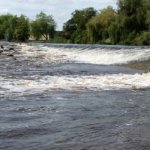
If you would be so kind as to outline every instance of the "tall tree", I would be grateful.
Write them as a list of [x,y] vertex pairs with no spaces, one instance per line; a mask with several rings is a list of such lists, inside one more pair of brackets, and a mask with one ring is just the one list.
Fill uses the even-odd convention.
[[112,23],[110,32],[110,36],[113,42],[111,43],[115,44],[119,43],[120,44],[130,44],[134,43],[135,38],[144,31],[147,30],[146,16],[147,14],[147,7],[145,7],[145,1],[147,1],[149,3],[148,1],[150,0],[118,0],[118,9],[117,16],[115,22]]
[[18,20],[17,16],[13,16],[9,19],[8,23],[9,25],[5,33],[5,39],[9,41],[13,41],[15,38],[15,31],[17,26],[17,22]]
[[13,16],[9,14],[5,14],[7,15],[1,15],[0,18],[0,39],[7,39],[8,30],[11,24],[11,19],[12,21]]
[[111,23],[115,20],[116,14],[116,13],[112,7],[108,7],[100,11],[100,13],[91,19],[89,21],[87,25],[88,37],[91,43],[94,43],[100,41],[104,41],[109,38],[109,30]]
[[150,32],[150,0],[144,0],[144,7],[146,10],[146,23],[149,30]]
[[87,8],[80,10],[75,10],[72,14],[71,20],[70,18],[66,23],[65,23],[63,28],[65,33],[66,33],[67,37],[71,39],[71,42],[78,43],[85,43],[86,41],[87,36],[86,31],[86,25],[89,20],[94,16],[95,16],[97,12],[94,8],[90,7],[91,8]]
[[15,38],[18,42],[19,41],[23,42],[28,40],[29,36],[29,22],[28,17],[27,19],[24,15],[20,15],[22,16],[18,17],[17,23],[15,31]]
[[37,13],[36,20],[31,23],[31,31],[33,36],[37,39],[39,39],[43,37],[46,39],[44,40],[49,40],[47,39],[52,38],[54,37],[55,27],[56,29],[56,24],[52,16],[50,15],[46,15],[45,13],[41,12],[42,13],[38,14]]
[[142,30],[146,29],[146,21],[145,23],[146,17],[146,9],[145,9],[143,0],[118,0],[118,12],[121,17],[121,22],[122,26],[126,31],[133,32],[133,31],[138,32]]

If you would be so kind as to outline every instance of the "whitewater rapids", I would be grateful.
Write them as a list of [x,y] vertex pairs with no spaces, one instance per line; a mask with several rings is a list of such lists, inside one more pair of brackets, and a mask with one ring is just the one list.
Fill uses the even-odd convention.
[[[77,75],[71,74],[65,75],[61,74],[57,75],[57,74],[52,76],[48,75],[43,76],[34,74],[35,75],[30,75],[30,79],[12,79],[5,77],[0,77],[1,94],[6,94],[8,95],[14,92],[22,94],[25,93],[32,93],[48,91],[57,90],[71,90],[69,91],[92,90],[94,91],[128,89],[132,90],[139,89],[150,88],[150,73],[134,73],[136,74],[112,73],[112,74],[100,72],[99,74],[94,74],[90,75],[84,74],[75,74]],[[113,65],[126,64],[135,61],[141,61],[150,59],[150,49],[147,48],[143,50],[139,48],[127,49],[108,49],[104,48],[100,49],[96,48],[95,49],[85,48],[80,48],[50,47],[41,45],[35,46],[21,45],[20,53],[15,58],[20,60],[20,63],[24,61],[30,61],[29,65],[33,65],[37,67],[43,64],[45,64],[53,66],[61,64],[71,63],[75,63],[80,64],[80,63],[89,64],[93,64],[104,65],[109,66]],[[29,71],[33,69],[31,68]]]
[[[150,72],[143,70],[139,70],[126,67],[129,64],[146,61],[150,61],[150,47],[103,46],[101,45],[76,45],[35,43],[29,44],[15,44],[14,50],[9,50],[8,46],[0,55],[0,149],[5,150],[70,150],[111,150],[129,150],[138,150],[142,149],[149,150],[150,144],[150,119]],[[7,46],[11,43],[6,43]]]

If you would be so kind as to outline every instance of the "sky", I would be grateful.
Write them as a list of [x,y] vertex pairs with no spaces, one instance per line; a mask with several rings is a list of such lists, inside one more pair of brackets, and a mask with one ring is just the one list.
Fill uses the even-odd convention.
[[71,14],[74,10],[79,9],[81,9],[89,7],[93,7],[97,10],[100,10],[108,6],[116,7],[116,0],[0,0],[0,14],[1,14],[11,13],[17,15],[23,14],[30,18],[29,19],[33,20],[38,13],[42,11],[48,14],[52,15],[57,24],[57,30],[62,30],[63,24],[64,23],[69,19],[71,18]]

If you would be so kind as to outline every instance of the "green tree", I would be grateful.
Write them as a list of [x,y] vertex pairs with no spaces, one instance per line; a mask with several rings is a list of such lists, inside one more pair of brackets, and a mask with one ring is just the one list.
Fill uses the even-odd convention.
[[13,16],[9,14],[5,14],[7,15],[1,15],[0,18],[0,39],[5,39],[6,38],[7,40],[7,36],[8,30],[11,24],[11,19],[12,21]]
[[17,16],[13,16],[9,19],[8,23],[9,25],[5,33],[5,39],[9,41],[13,41],[15,37],[15,31],[17,24],[17,18],[18,20]]
[[23,15],[22,14],[19,18],[18,16],[17,23],[15,30],[15,34],[14,37],[15,35],[15,40],[23,42],[28,40],[30,34],[29,33],[30,29],[29,31],[29,22],[28,18],[27,18]]
[[148,30],[150,31],[150,0],[144,0],[144,6],[146,10],[146,22]]
[[105,42],[109,37],[109,30],[111,23],[115,20],[116,14],[116,13],[112,7],[108,7],[100,11],[100,13],[96,16],[94,17],[88,22],[87,27],[89,41],[92,43],[100,42],[101,41]]
[[31,32],[33,36],[37,39],[39,39],[43,37],[46,39],[44,40],[48,40],[49,38],[53,38],[54,36],[56,25],[56,24],[52,16],[50,15],[46,15],[46,14],[42,12],[36,16],[36,20],[32,21],[31,24]]
[[39,40],[41,37],[41,33],[39,32],[40,26],[40,24],[38,24],[38,21],[32,21],[30,25],[31,29],[31,33],[36,40]]
[[133,32],[133,31],[138,32],[142,30],[145,30],[146,28],[146,14],[145,16],[146,12],[146,9],[145,9],[143,0],[119,0],[118,3],[118,12],[121,17],[121,20],[122,26],[126,31]]
[[90,7],[91,8],[87,8],[80,10],[75,10],[72,14],[71,20],[70,18],[64,25],[63,29],[66,35],[66,38],[70,38],[71,40],[71,42],[76,43],[85,43],[87,42],[86,25],[91,18],[96,15],[97,11],[94,8]]
[[[118,7],[117,16],[115,20],[116,21],[112,23],[110,29],[110,37],[112,41],[113,44],[127,44],[129,45],[134,43],[135,38],[139,36],[143,31],[147,30],[148,27],[147,22],[149,22],[145,20],[147,20],[147,12],[148,8],[144,6],[146,6],[146,1],[149,3],[149,0],[122,0],[118,0]],[[143,35],[145,35],[144,33]]]

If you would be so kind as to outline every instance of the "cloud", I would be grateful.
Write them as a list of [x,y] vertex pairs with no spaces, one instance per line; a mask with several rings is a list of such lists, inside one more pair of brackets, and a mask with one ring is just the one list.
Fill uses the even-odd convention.
[[6,8],[3,9],[2,10],[1,8],[0,13],[5,14],[9,12],[10,11]]
[[109,5],[115,7],[116,1],[117,0],[12,0],[3,0],[5,1],[0,0],[0,13],[9,13],[18,14],[16,15],[24,14],[30,18],[30,19],[34,19],[35,15],[41,11],[43,11],[48,14],[51,14],[54,18],[57,23],[58,30],[61,30],[64,22],[66,22],[70,17],[72,12],[76,9],[80,9],[88,7],[93,7],[98,10],[108,6]]

